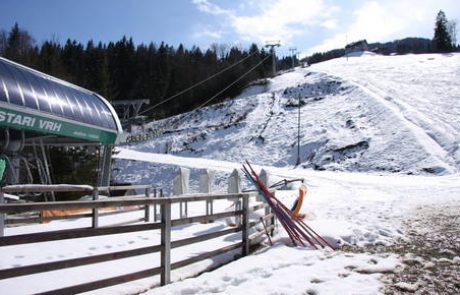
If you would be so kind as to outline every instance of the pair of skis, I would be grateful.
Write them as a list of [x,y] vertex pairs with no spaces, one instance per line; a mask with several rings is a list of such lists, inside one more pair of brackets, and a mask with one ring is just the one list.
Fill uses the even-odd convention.
[[273,194],[261,180],[248,161],[247,160],[242,169],[245,175],[250,182],[254,184],[271,208],[276,217],[284,228],[295,246],[301,245],[306,247],[305,241],[317,250],[319,247],[324,248],[328,247],[334,250],[336,249],[329,243],[306,224],[302,219],[295,215],[280,201]]

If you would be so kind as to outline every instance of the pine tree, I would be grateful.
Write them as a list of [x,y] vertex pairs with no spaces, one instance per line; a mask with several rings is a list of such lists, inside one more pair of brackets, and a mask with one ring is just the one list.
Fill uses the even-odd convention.
[[112,101],[115,96],[117,95],[114,87],[109,69],[109,62],[107,56],[102,57],[102,64],[100,65],[99,78],[99,90],[101,95],[110,101]]
[[447,28],[448,22],[445,14],[441,9],[437,14],[434,32],[433,42],[434,46],[436,52],[448,52],[452,50],[452,41]]
[[65,67],[62,62],[62,49],[61,45],[53,41],[45,41],[42,45],[40,51],[38,67],[38,70],[42,71],[53,76],[64,79],[68,78],[68,75],[66,73]]
[[[270,74],[271,64],[270,59],[246,76],[246,72],[271,54],[253,43],[248,50],[223,44],[214,44],[205,51],[195,46],[189,50],[180,44],[177,49],[163,42],[158,46],[153,43],[135,46],[132,39],[125,36],[119,41],[106,44],[100,42],[96,45],[91,39],[86,46],[74,40],[69,39],[63,44],[56,39],[45,41],[38,47],[34,45],[34,41],[30,34],[15,24],[11,31],[0,30],[0,55],[96,92],[110,100],[149,98],[152,106],[167,98],[174,96],[173,100],[158,106],[145,114],[159,118],[191,110],[200,105],[238,79],[238,83],[232,84],[231,88],[217,96],[211,103],[217,103],[225,98],[239,94],[246,85],[256,79],[263,78]],[[219,75],[179,95],[175,95],[217,73]],[[252,56],[236,66],[232,66],[249,55]],[[220,72],[230,67],[227,71]]]
[[28,65],[32,65],[32,58],[33,46],[35,42],[34,40],[28,32],[19,28],[19,26],[16,22],[15,24],[9,33],[6,42],[6,46],[4,49],[4,55],[5,57],[14,61]]
[[7,48],[7,33],[4,29],[0,30],[0,56],[4,56],[6,48]]

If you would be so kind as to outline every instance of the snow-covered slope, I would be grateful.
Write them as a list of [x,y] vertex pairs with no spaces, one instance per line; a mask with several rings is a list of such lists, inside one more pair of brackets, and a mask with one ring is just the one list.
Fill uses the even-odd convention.
[[250,87],[236,99],[183,115],[150,124],[146,129],[166,131],[166,133],[150,141],[129,147],[139,151],[223,160],[240,163],[246,159],[258,164],[279,167],[294,167],[297,159],[298,105],[300,99],[300,152],[301,168],[370,172],[395,172],[407,174],[448,174],[458,172],[460,167],[460,71],[460,54],[440,55],[436,54],[426,55],[384,56],[363,54],[355,57],[337,59],[282,74],[263,84]]
[[[343,58],[282,74],[265,84],[251,86],[239,98],[188,114],[150,124],[149,129],[168,131],[156,139],[119,150],[115,160],[119,170],[115,177],[121,181],[161,185],[168,193],[177,166],[199,169],[207,168],[217,171],[213,185],[220,191],[226,190],[228,174],[246,159],[263,166],[273,178],[303,178],[309,189],[308,198],[302,208],[307,223],[326,238],[341,245],[354,245],[354,251],[321,251],[289,246],[287,235],[281,228],[275,238],[275,245],[194,279],[182,280],[214,266],[215,261],[209,260],[173,272],[173,280],[181,282],[152,290],[149,294],[263,294],[268,293],[291,294],[368,294],[387,293],[388,288],[432,294],[431,281],[448,286],[441,290],[435,285],[437,293],[457,294],[458,287],[450,288],[458,279],[459,256],[456,230],[458,222],[460,152],[459,148],[460,118],[459,94],[460,55],[415,55],[389,57],[361,54],[347,60]],[[159,233],[146,232],[104,237],[9,246],[0,250],[0,269],[132,249],[160,243]],[[0,294],[17,294],[34,293],[142,270],[159,265],[157,253],[144,256],[75,268],[60,272],[54,271],[0,281]],[[7,228],[6,235],[88,226],[89,220],[66,220],[31,226]],[[138,294],[159,281],[158,276],[92,292],[92,294]],[[199,247],[179,247],[173,256],[178,260],[239,240],[238,236],[228,236]],[[174,230],[174,238],[195,236],[205,231],[228,227],[224,219],[212,223],[180,227]],[[297,104],[301,100],[301,166],[293,169],[297,156]],[[296,191],[277,191],[277,195],[284,204],[292,205],[296,197]],[[102,225],[141,217],[129,212],[127,216],[107,216]],[[422,275],[401,269],[403,264],[426,271]],[[204,214],[204,206],[190,207],[190,215]],[[229,207],[228,200],[214,204],[217,212]],[[199,173],[191,173],[192,190],[196,191]],[[381,282],[383,273],[405,275]],[[343,170],[348,172],[318,171],[304,168]],[[456,174],[433,177],[425,175],[399,175],[408,174]],[[417,232],[430,234],[417,240]],[[392,246],[401,243],[401,252]],[[449,275],[437,271],[444,267]],[[179,217],[177,206],[172,216]],[[363,251],[379,250],[375,252],[360,253],[361,246]]]
[[460,92],[460,54],[447,54],[443,55],[433,54],[431,55],[412,55],[385,57],[379,56],[368,56],[361,58],[351,58],[345,63],[340,59],[317,65],[315,69],[343,78],[367,92],[374,100],[393,113],[399,123],[391,129],[408,129],[416,139],[415,144],[421,146],[426,153],[438,160],[458,169],[460,165]]

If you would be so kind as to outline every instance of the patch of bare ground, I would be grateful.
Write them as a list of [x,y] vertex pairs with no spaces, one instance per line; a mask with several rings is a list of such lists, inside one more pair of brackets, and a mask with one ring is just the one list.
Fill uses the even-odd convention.
[[383,280],[385,287],[381,290],[383,294],[460,294],[460,205],[454,203],[450,206],[431,206],[417,209],[415,215],[404,222],[405,239],[400,239],[390,246],[375,245],[363,247],[349,246],[344,246],[342,250],[350,252],[381,254],[386,253],[395,253],[399,255],[401,260],[401,266],[394,272],[384,274]]

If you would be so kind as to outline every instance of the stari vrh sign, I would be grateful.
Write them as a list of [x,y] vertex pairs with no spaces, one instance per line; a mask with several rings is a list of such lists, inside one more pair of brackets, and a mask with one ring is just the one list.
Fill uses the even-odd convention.
[[86,124],[82,124],[54,116],[37,114],[37,112],[31,113],[23,111],[8,109],[0,106],[0,126],[4,126],[22,130],[33,131],[48,134],[60,135],[61,136],[81,139],[89,141],[93,141],[100,142],[104,144],[110,144],[115,142],[117,137],[117,132]]

